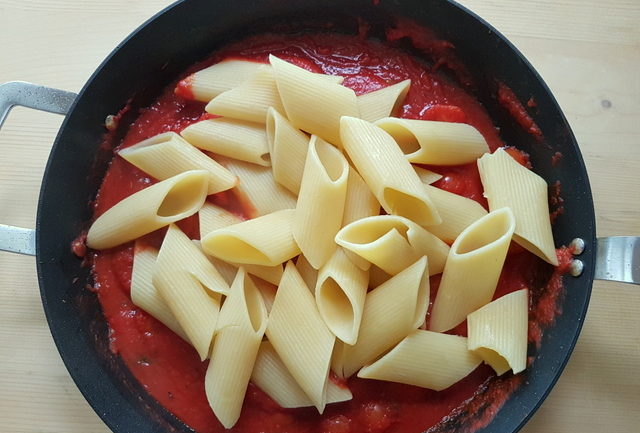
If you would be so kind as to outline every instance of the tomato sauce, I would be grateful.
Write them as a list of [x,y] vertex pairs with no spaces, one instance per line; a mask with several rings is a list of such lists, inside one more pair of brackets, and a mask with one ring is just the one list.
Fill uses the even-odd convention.
[[[249,385],[240,421],[229,431],[247,433],[268,432],[325,433],[402,433],[458,431],[473,431],[486,425],[523,378],[509,374],[497,379],[490,368],[483,364],[467,377],[446,390],[439,392],[401,384],[352,378],[345,382],[354,395],[351,401],[328,405],[322,416],[314,408],[282,409],[256,386]],[[227,58],[246,59],[265,63],[270,53],[312,71],[344,76],[344,84],[360,95],[409,78],[413,82],[398,116],[409,118],[463,122],[475,126],[486,139],[492,151],[503,145],[496,129],[481,104],[438,70],[438,62],[424,63],[389,44],[358,37],[335,34],[308,34],[296,36],[266,35],[253,37],[225,48],[195,67],[191,71]],[[207,364],[200,361],[194,349],[153,318],[135,306],[130,299],[130,285],[134,246],[130,243],[111,249],[93,253],[95,288],[110,328],[110,345],[144,387],[158,402],[199,433],[217,433],[225,431],[207,404],[203,382]],[[570,260],[570,251],[558,250],[561,266],[553,268],[522,249],[513,247],[510,251],[495,297],[523,288],[530,288],[531,300],[529,341],[539,345],[543,328],[549,325],[557,313],[557,299],[562,291],[562,276]],[[203,104],[185,99],[190,93],[188,80],[181,82],[176,93],[173,85],[166,89],[152,105],[142,110],[120,145],[125,147],[162,132],[179,131],[202,118],[207,118]],[[112,161],[95,202],[96,217],[124,198],[154,183],[154,179],[117,157]],[[429,167],[444,175],[434,186],[474,199],[486,207],[476,164],[453,167]],[[230,191],[208,197],[212,201],[242,216],[244,207]],[[178,224],[191,238],[198,238],[197,218],[191,217]],[[164,229],[143,237],[147,244],[159,247]],[[439,275],[432,278],[432,300],[437,290]],[[466,323],[450,332],[466,336]],[[420,42],[419,33],[413,42],[426,48],[434,39]],[[395,40],[407,36],[397,29],[388,39]],[[440,51],[450,48],[440,41]]]

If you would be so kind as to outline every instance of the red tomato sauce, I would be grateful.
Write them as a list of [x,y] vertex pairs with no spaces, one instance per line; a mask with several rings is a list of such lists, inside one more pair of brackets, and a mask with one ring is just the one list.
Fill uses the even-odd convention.
[[[229,431],[247,433],[268,432],[325,433],[413,433],[425,431],[473,431],[486,425],[521,381],[523,376],[506,375],[497,379],[489,367],[482,365],[467,377],[446,390],[439,392],[401,384],[351,378],[346,383],[353,393],[352,401],[328,405],[322,416],[314,408],[282,409],[256,386],[249,385],[240,421]],[[491,120],[479,102],[438,71],[437,65],[423,63],[406,53],[387,44],[356,37],[334,34],[312,34],[296,36],[266,35],[254,37],[227,47],[189,72],[230,57],[265,62],[271,53],[312,71],[344,76],[346,85],[361,94],[410,78],[413,82],[398,116],[411,118],[463,122],[473,125],[484,135],[492,151],[503,145]],[[135,306],[130,299],[130,285],[133,256],[133,243],[94,253],[95,288],[110,328],[110,344],[113,352],[119,354],[132,373],[158,402],[199,433],[225,432],[208,406],[203,385],[206,364],[200,361],[194,349],[153,318]],[[529,341],[539,344],[543,328],[549,325],[557,313],[557,299],[563,290],[561,278],[570,260],[570,252],[558,250],[562,265],[555,269],[520,248],[510,250],[495,297],[523,288],[530,288],[531,300]],[[207,117],[203,104],[186,100],[190,93],[187,80],[182,82],[175,93],[173,84],[150,106],[142,110],[120,145],[125,147],[162,132],[179,131],[194,122]],[[120,158],[114,157],[95,202],[96,217],[124,198],[154,183],[153,179]],[[486,207],[476,164],[454,167],[430,167],[444,176],[435,186],[475,199]],[[245,207],[230,191],[210,196],[209,200],[242,216]],[[191,217],[178,224],[192,238],[198,238],[197,218]],[[165,230],[160,230],[144,237],[149,245],[159,246]],[[439,275],[432,278],[432,301],[437,290]],[[466,336],[466,323],[451,331]],[[389,39],[398,39],[403,36],[397,30]]]

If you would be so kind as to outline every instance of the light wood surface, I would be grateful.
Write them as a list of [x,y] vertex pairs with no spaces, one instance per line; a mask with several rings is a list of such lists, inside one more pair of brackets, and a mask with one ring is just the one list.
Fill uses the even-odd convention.
[[[599,236],[640,235],[640,135],[638,131],[640,105],[640,0],[466,0],[461,2],[495,26],[521,50],[546,80],[569,119],[586,161],[594,194]],[[587,319],[572,359],[553,392],[523,431],[527,433],[542,432],[624,433],[638,431],[640,419],[640,288],[616,283],[596,282]],[[88,405],[69,377],[53,344],[40,302],[34,258],[0,253],[0,431],[15,433],[105,433],[109,431]],[[24,80],[77,92],[100,62],[123,38],[145,20],[171,2],[164,0],[114,0],[92,1],[70,0],[0,0],[0,81]],[[18,108],[12,111],[0,135],[0,222],[33,228],[40,181],[49,149],[63,117]]]

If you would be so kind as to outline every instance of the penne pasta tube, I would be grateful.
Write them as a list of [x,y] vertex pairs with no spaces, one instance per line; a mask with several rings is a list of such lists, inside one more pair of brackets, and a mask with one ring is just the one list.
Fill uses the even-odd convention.
[[233,190],[237,195],[251,218],[268,214],[283,209],[294,209],[296,206],[296,196],[282,186],[275,182],[272,171],[269,167],[260,166],[242,161],[229,159],[225,159],[220,161],[233,173],[237,175],[240,180],[239,185]]
[[356,254],[390,274],[395,275],[424,255],[429,257],[431,276],[443,271],[449,250],[449,246],[437,237],[415,223],[403,217],[392,215],[378,215],[357,220],[341,229],[335,237],[336,243],[346,249]]
[[429,231],[447,243],[452,243],[466,227],[488,214],[484,207],[474,200],[428,185],[425,185],[433,202],[437,208],[443,222],[429,227]]
[[427,257],[423,257],[403,271],[367,294],[366,298],[357,342],[354,346],[338,342],[332,361],[332,369],[338,376],[348,378],[363,366],[372,362],[378,357],[402,340],[412,331],[424,323],[429,301],[429,277]]
[[214,413],[223,426],[228,429],[234,426],[239,419],[245,395],[254,365],[267,324],[267,311],[261,294],[243,268],[240,268],[220,312],[215,340],[211,353],[211,357],[205,377],[205,389],[208,401]]
[[185,172],[150,186],[127,197],[108,210],[96,219],[90,228],[87,235],[87,246],[98,250],[110,248],[130,241],[192,215],[198,211],[203,204],[206,198],[209,179],[209,173],[203,170],[195,170]]
[[309,289],[314,293],[315,293],[316,284],[318,275],[318,270],[312,267],[306,258],[301,253],[296,260],[296,268],[298,272]]
[[181,131],[181,136],[194,146],[201,149],[231,158],[264,166],[271,165],[266,133],[264,125],[228,118],[217,118],[208,120],[202,120],[187,127]]
[[235,60],[224,60],[211,66],[198,71],[188,76],[179,83],[176,89],[176,93],[184,97],[195,100],[204,102],[208,102],[219,94],[236,87],[253,76],[257,70],[265,64],[252,61],[244,60]]
[[251,264],[269,266],[276,266],[300,254],[299,246],[295,243],[292,233],[292,225],[295,210],[282,210],[261,217],[246,221],[213,231],[202,239],[203,250],[208,254],[228,262],[244,264]]
[[[380,205],[376,198],[371,192],[362,178],[354,168],[350,167],[347,188],[342,224],[343,227],[357,220],[370,216],[379,215],[380,211]],[[370,266],[370,262],[349,250],[345,250],[345,253],[349,259],[361,269],[368,270]]]
[[472,126],[468,124],[387,117],[376,122],[377,125],[392,136],[409,162],[439,165],[459,165],[473,162],[485,153],[489,152],[489,148],[483,136]]
[[266,129],[274,180],[279,184],[283,186],[296,195],[299,193],[309,145],[309,138],[307,135],[296,128],[283,116],[273,108],[269,108],[267,114]]
[[[288,370],[269,341],[263,341],[256,360],[251,378],[251,381],[274,400],[278,404],[284,408],[293,408],[313,406],[313,404],[293,377]],[[352,399],[352,393],[347,387],[336,384],[328,377],[326,400],[326,404],[347,401]]]
[[338,247],[333,239],[341,228],[347,190],[347,181],[349,173],[349,165],[345,158],[340,151],[325,141],[316,136],[312,136],[307,157],[299,195],[293,220],[292,229],[293,236],[305,257],[314,268],[318,269],[324,265]]
[[405,217],[423,226],[438,224],[442,221],[436,208],[412,166],[406,159],[391,136],[380,128],[368,122],[356,118],[343,116],[341,120],[341,127],[340,131],[343,145],[355,167],[387,213]]
[[412,81],[408,79],[378,90],[361,95],[357,97],[360,114],[360,118],[369,122],[374,122],[378,120],[389,116],[398,111],[408,92]]
[[374,363],[363,368],[358,373],[358,377],[402,383],[440,391],[449,387],[464,378],[479,366],[482,359],[467,349],[467,339],[459,336],[443,334],[421,330],[415,330],[390,351]]
[[211,114],[227,117],[229,118],[264,124],[266,122],[267,110],[271,107],[281,113],[285,113],[278,91],[273,71],[271,67],[267,65],[261,65],[250,78],[234,88],[224,92],[213,98],[205,107],[205,111]]
[[444,332],[456,326],[465,320],[467,315],[491,301],[505,260],[515,226],[513,214],[509,208],[504,208],[492,212],[473,223],[460,234],[451,247],[438,291],[432,310],[429,329],[438,332]]
[[189,342],[188,338],[164,300],[152,282],[152,278],[158,254],[158,250],[144,246],[136,242],[134,248],[134,256],[130,287],[131,299],[133,303],[162,323],[186,341]]
[[500,148],[492,154],[487,154],[478,160],[478,165],[480,176],[489,205],[491,211],[507,206],[512,209],[516,224],[513,240],[521,246],[554,266],[558,266],[549,213],[547,185],[544,179],[516,162],[504,149]]
[[330,81],[274,56],[270,55],[269,59],[274,71],[275,78],[282,103],[287,117],[295,127],[311,134],[316,135],[333,144],[340,145],[340,116],[359,116],[358,104],[356,96],[353,90]]
[[208,357],[217,322],[218,314],[221,301],[221,295],[229,293],[229,287],[221,275],[192,241],[175,225],[170,225],[159,252],[152,279],[153,283],[203,361]]
[[239,179],[216,161],[194,147],[173,131],[160,134],[118,151],[118,155],[151,176],[159,180],[164,180],[189,170],[207,170],[209,179],[207,195],[213,194],[230,189],[236,186]]
[[327,326],[337,338],[348,344],[352,345],[356,343],[367,291],[368,281],[368,272],[359,268],[347,258],[342,248],[338,248],[329,260],[319,271],[315,291],[315,296],[318,309]]
[[429,185],[441,179],[442,175],[439,174],[432,171],[416,165],[412,165],[421,182],[425,184]]
[[324,411],[327,400],[326,396],[327,392],[330,362],[335,340],[334,336],[326,326],[319,313],[314,299],[292,262],[288,261],[270,314],[266,333],[269,340],[282,361],[303,391],[320,413]]
[[495,370],[498,375],[502,375],[511,368],[515,374],[525,370],[527,365],[528,325],[528,317],[529,297],[527,288],[508,294],[489,303],[483,307],[467,315],[468,339],[468,349],[473,351]]

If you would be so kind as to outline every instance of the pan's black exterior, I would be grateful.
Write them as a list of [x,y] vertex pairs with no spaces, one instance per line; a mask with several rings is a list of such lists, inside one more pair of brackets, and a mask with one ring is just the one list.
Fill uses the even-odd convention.
[[[565,212],[553,227],[557,245],[566,245],[575,237],[582,237],[588,246],[582,257],[586,270],[580,278],[565,277],[566,296],[556,325],[546,332],[537,358],[524,383],[507,402],[484,432],[516,432],[541,403],[559,376],[575,344],[586,312],[593,278],[595,239],[594,209],[585,167],[572,132],[550,91],[520,53],[488,24],[456,4],[443,0],[384,0],[376,7],[371,0],[189,0],[177,3],[147,22],[115,49],[86,84],[62,126],[52,150],[43,181],[37,217],[37,250],[39,279],[45,312],[54,338],[65,364],[81,391],[99,415],[112,430],[123,433],[138,432],[190,431],[144,392],[117,357],[109,352],[107,330],[96,297],[86,288],[90,281],[89,270],[71,253],[70,244],[91,219],[90,201],[94,198],[110,157],[109,153],[99,149],[105,130],[103,125],[107,115],[117,113],[131,97],[132,109],[123,117],[123,126],[165,86],[189,66],[226,42],[268,29],[276,22],[293,22],[305,19],[335,20],[348,26],[360,15],[374,22],[384,21],[395,15],[409,17],[455,44],[457,52],[474,76],[478,96],[495,120],[505,141],[529,152],[537,172],[551,184],[558,180],[562,183]],[[516,125],[495,100],[496,79],[510,86],[522,101],[534,96],[538,109],[534,117],[546,138],[542,145]],[[551,166],[551,156],[558,151],[564,155],[558,167]]]

